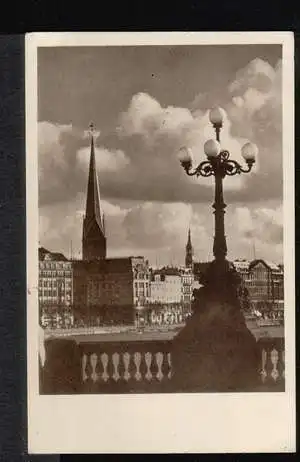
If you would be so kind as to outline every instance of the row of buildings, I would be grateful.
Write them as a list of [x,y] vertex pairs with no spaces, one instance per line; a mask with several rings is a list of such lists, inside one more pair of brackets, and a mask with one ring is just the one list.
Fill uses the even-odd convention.
[[110,258],[89,261],[83,260],[67,260],[63,255],[50,252],[43,248],[39,248],[39,303],[41,316],[45,320],[59,312],[70,311],[75,319],[93,319],[95,323],[106,324],[110,322],[130,324],[134,322],[135,310],[139,310],[143,307],[151,307],[156,312],[167,306],[173,306],[182,314],[190,311],[191,302],[194,285],[194,276],[191,268],[178,268],[166,267],[155,270],[149,267],[149,262],[142,257]]
[[[174,323],[182,322],[191,311],[191,304],[194,287],[207,263],[194,263],[191,234],[189,230],[186,248],[185,266],[179,268],[167,267],[156,269],[150,268],[149,263],[144,257],[107,258],[107,243],[104,216],[101,210],[100,193],[96,167],[93,134],[91,129],[91,148],[85,216],[83,223],[82,242],[82,260],[72,260],[59,253],[54,253],[42,247],[39,250],[39,302],[41,322],[44,325],[54,324],[73,325],[77,323],[98,325],[117,324],[131,324],[142,318],[151,324]],[[252,302],[262,309],[269,307],[280,309],[283,302],[283,268],[260,260],[249,262],[238,260],[233,264],[241,275],[242,287],[248,291]]]
[[[260,259],[249,260],[243,259],[237,259],[231,262],[232,265],[240,276],[240,285],[238,289],[240,295],[248,305],[249,310],[261,312],[276,311],[283,311],[284,307],[284,269],[283,265]],[[193,273],[195,278],[199,279],[205,271],[210,262],[195,262],[193,265]]]
[[[163,310],[174,312],[174,324],[178,319],[182,320],[190,311],[193,291],[208,263],[195,263],[191,266],[178,268],[166,267],[159,269],[152,269],[143,257],[136,257],[105,259],[92,261],[76,260],[69,260],[61,254],[50,252],[43,248],[39,248],[39,300],[40,312],[45,324],[46,320],[64,313],[69,312],[67,319],[72,319],[72,325],[78,318],[85,324],[88,319],[98,325],[114,323],[123,324],[130,324],[135,322],[135,314],[144,307],[149,311],[148,317],[153,325],[155,319],[164,319],[164,315],[158,316],[159,312]],[[236,260],[232,262],[241,277],[241,294],[246,289],[247,309],[263,313],[269,311],[284,311],[284,272],[281,266],[262,260]]]

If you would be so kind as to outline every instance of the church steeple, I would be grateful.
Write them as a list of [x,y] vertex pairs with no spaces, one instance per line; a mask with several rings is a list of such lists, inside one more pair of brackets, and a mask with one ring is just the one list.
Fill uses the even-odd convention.
[[91,143],[90,160],[88,181],[85,217],[83,223],[83,229],[82,250],[83,260],[93,260],[106,258],[106,241],[104,223],[104,217],[101,213],[100,198],[98,179],[96,166],[94,142],[94,129],[93,124],[90,124],[90,133]]
[[193,263],[193,249],[191,241],[191,236],[190,227],[188,233],[188,238],[186,248],[185,265],[187,267],[192,267]]

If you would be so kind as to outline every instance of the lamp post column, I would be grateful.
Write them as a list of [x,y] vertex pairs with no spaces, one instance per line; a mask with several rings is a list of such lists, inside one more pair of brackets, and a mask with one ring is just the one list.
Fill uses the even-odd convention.
[[224,219],[226,204],[224,203],[223,192],[223,180],[222,173],[220,170],[220,166],[216,164],[215,185],[215,198],[213,206],[214,210],[215,220],[215,233],[213,247],[213,253],[216,261],[221,262],[225,261],[227,253],[227,249],[225,233],[225,228]]
[[248,329],[241,308],[237,290],[239,282],[239,278],[237,273],[226,258],[227,252],[224,218],[226,205],[223,196],[223,179],[227,176],[250,172],[254,163],[257,152],[257,147],[249,142],[244,145],[241,153],[246,162],[245,168],[229,156],[229,151],[222,149],[220,145],[220,133],[223,123],[223,111],[219,108],[215,108],[209,112],[209,118],[215,130],[216,138],[208,140],[204,143],[204,151],[208,160],[201,161],[195,168],[192,164],[192,156],[189,149],[181,149],[179,159],[186,173],[190,176],[215,177],[215,193],[213,206],[214,212],[215,231],[213,245],[213,251],[214,259],[208,266],[201,280],[203,287],[195,294],[192,316],[173,341],[172,361],[174,373],[173,378],[173,383],[178,383],[184,391],[208,390],[221,392],[226,391],[253,391],[258,381],[257,366],[261,354],[257,345],[255,337]]
[[[217,262],[225,261],[227,253],[227,249],[225,233],[225,228],[224,219],[226,204],[224,203],[223,190],[223,181],[224,175],[222,170],[222,166],[219,158],[217,158],[212,160],[214,165],[215,177],[215,197],[213,206],[214,210],[215,220],[215,233],[213,247],[213,254]],[[220,133],[222,126],[222,122],[213,124],[216,134],[216,138],[217,142],[220,142]]]

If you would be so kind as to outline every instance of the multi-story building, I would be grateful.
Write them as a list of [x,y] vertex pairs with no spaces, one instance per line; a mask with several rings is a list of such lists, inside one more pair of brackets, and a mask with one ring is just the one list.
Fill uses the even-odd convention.
[[257,259],[252,261],[242,260],[236,260],[232,263],[241,277],[241,283],[243,287],[247,288],[250,302],[252,307],[260,311],[273,310],[283,310],[284,306],[284,274],[282,266],[261,259]]
[[191,267],[186,267],[188,268],[182,268],[180,271],[181,277],[182,297],[182,302],[185,304],[191,304],[193,294],[194,284],[194,276],[193,271]]
[[138,325],[163,326],[169,326],[181,324],[191,312],[191,303],[193,287],[193,274],[191,268],[183,268],[165,267],[160,269],[150,270],[150,288],[149,295],[138,317]]
[[245,283],[245,281],[247,281],[249,277],[249,271],[250,261],[245,259],[237,259],[232,262],[232,263],[234,267],[240,276],[241,278],[241,283]]
[[272,309],[273,310],[283,310],[284,306],[284,273],[279,267],[273,263],[262,260],[253,260],[249,266],[249,277],[246,283],[249,291],[249,295],[252,302],[258,310],[263,311]]
[[76,318],[82,319],[86,322],[100,325],[107,324],[131,324],[135,322],[135,306],[147,303],[149,298],[149,271],[148,262],[142,257],[130,257],[126,258],[120,258],[102,259],[91,261],[74,261],[73,265],[74,269],[74,310],[76,314]]
[[153,304],[158,303],[162,304],[177,303],[182,303],[182,280],[181,275],[179,270],[175,268],[167,268],[167,267],[160,270],[156,270],[151,272],[150,290],[150,298],[149,302]]
[[[60,318],[59,323],[63,322],[67,324],[72,323],[72,316],[69,314],[73,303],[73,271],[72,264],[63,254],[51,252],[41,247],[39,250],[39,298],[40,318],[42,325],[48,325],[53,317]],[[60,319],[62,317],[67,319],[67,321]]]
[[150,283],[148,262],[142,257],[114,258],[107,258],[106,252],[107,248],[104,220],[104,216],[101,210],[100,191],[96,166],[94,147],[93,124],[90,128],[91,143],[85,217],[83,224],[82,247],[82,261],[73,261],[74,277],[74,311],[76,320],[81,319],[82,323],[104,324],[133,323],[135,318],[135,307],[146,304],[150,296]]
[[133,283],[134,287],[133,294],[133,302],[134,306],[143,306],[149,303],[151,295],[150,290],[150,270],[148,260],[146,260],[142,256],[138,257],[132,257],[131,261],[133,270]]

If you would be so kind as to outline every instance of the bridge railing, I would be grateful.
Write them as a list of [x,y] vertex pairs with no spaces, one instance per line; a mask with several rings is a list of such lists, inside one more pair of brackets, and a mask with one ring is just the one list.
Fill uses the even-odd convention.
[[[74,341],[66,339],[49,339],[46,343],[46,360],[45,365],[40,372],[40,394],[66,394],[105,393],[109,394],[118,393],[169,393],[176,392],[176,385],[173,379],[173,354],[172,341],[150,341],[86,342],[78,344]],[[261,355],[257,367],[257,389],[248,391],[284,391],[285,381],[285,370],[284,341],[280,338],[267,338],[258,340]]]

